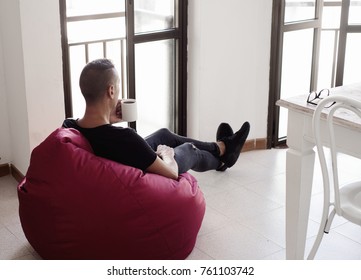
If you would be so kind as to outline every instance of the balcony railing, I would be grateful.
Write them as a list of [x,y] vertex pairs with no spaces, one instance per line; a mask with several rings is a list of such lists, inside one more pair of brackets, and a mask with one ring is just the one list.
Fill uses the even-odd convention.
[[80,42],[72,43],[68,44],[69,50],[71,53],[71,48],[80,46],[84,47],[84,58],[86,63],[90,62],[90,57],[93,57],[90,53],[90,46],[100,45],[102,49],[102,53],[104,58],[113,57],[114,55],[114,49],[112,54],[109,54],[109,43],[115,42],[119,42],[119,47],[120,64],[120,68],[118,70],[120,77],[121,94],[122,98],[126,98],[126,91],[125,87],[126,83],[126,65],[125,61],[126,51],[126,38],[122,37],[118,38],[113,38],[101,40],[84,41]]

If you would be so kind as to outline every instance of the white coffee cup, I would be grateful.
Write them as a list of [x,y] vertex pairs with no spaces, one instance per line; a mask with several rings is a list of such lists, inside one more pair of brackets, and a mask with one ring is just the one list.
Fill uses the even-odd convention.
[[122,116],[122,120],[129,122],[133,122],[137,120],[137,104],[135,99],[123,99],[121,100]]

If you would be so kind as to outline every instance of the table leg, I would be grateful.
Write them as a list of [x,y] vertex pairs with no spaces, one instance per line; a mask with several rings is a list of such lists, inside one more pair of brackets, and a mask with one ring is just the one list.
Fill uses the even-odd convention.
[[311,120],[306,121],[304,117],[291,115],[289,117],[292,127],[288,126],[287,141],[289,148],[287,152],[286,162],[286,259],[304,259],[305,247],[308,223],[312,187],[315,153],[313,149],[314,143],[307,142],[304,138],[304,132]]

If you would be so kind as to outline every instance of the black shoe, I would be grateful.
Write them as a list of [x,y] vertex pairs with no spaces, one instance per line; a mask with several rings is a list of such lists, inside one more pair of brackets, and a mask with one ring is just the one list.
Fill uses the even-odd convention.
[[[227,123],[221,123],[218,128],[217,130],[216,137],[216,141],[220,141],[220,140],[225,138],[228,137],[232,136],[234,134],[233,130],[229,124]],[[219,171],[225,171],[228,167],[223,162],[222,165],[215,170]]]
[[222,165],[215,170],[217,171],[224,171],[228,168],[226,164],[222,163]]
[[247,122],[245,122],[240,129],[240,130],[231,136],[220,139],[225,145],[226,147],[225,154],[219,158],[225,164],[219,168],[219,169],[226,167],[224,170],[227,168],[232,167],[236,162],[237,161],[243,146],[248,136],[250,129],[250,124]]
[[217,130],[216,137],[216,141],[220,141],[220,139],[222,139],[226,137],[232,136],[234,134],[233,130],[229,124],[227,123],[221,123],[218,128]]

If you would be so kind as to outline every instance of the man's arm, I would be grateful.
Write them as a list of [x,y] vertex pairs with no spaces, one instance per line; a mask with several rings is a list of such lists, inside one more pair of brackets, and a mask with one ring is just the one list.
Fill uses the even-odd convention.
[[158,157],[156,159],[146,170],[148,172],[157,174],[173,179],[177,179],[178,177],[178,166],[174,158],[174,150],[171,148],[167,146],[163,145],[159,145],[157,149],[157,153]]

